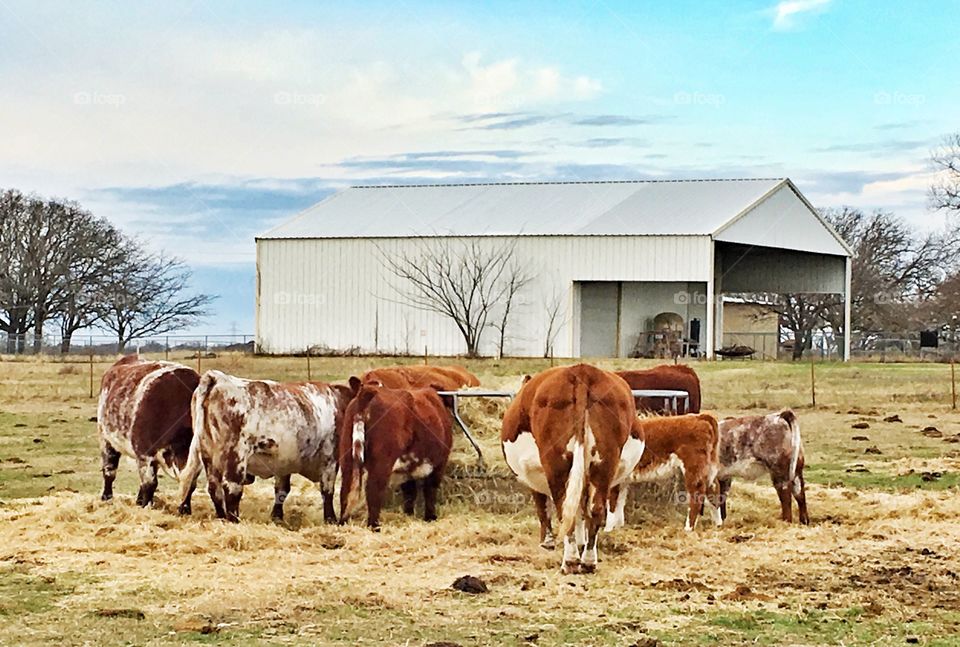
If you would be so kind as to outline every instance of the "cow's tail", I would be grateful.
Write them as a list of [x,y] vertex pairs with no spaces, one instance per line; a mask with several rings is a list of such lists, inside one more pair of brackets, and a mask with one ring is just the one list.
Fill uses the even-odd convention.
[[791,446],[791,456],[789,472],[790,483],[796,488],[797,486],[796,479],[798,462],[802,452],[802,443],[798,418],[794,412],[790,409],[785,409],[778,414],[789,426],[791,434],[790,440]]
[[365,420],[362,410],[358,408],[357,413],[353,416],[350,453],[350,483],[345,505],[342,512],[342,516],[348,516],[359,504],[364,469],[366,434]]
[[578,518],[582,513],[585,491],[588,481],[589,458],[595,443],[594,435],[589,422],[588,386],[580,379],[574,377],[574,390],[575,424],[571,450],[572,454],[572,463],[567,482],[562,508],[562,517],[560,521],[560,536],[565,537],[571,533]]
[[214,371],[208,371],[202,375],[199,383],[191,398],[191,418],[193,433],[187,461],[179,476],[180,488],[181,510],[185,502],[189,509],[189,501],[203,466],[200,448],[201,444],[201,437],[210,435],[211,431],[208,424],[208,396],[216,384],[218,373]]

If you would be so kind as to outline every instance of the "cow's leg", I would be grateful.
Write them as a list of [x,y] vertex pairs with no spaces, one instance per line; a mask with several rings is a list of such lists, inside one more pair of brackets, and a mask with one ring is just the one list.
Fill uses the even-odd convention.
[[435,470],[423,480],[422,483],[424,502],[424,520],[428,522],[436,521],[437,517],[436,505],[437,499],[437,495],[442,478],[442,472]]
[[222,519],[226,517],[222,484],[222,472],[214,467],[212,463],[204,459],[206,470],[208,492],[214,507],[217,518]]
[[685,522],[685,530],[690,531],[694,530],[702,509],[706,496],[706,485],[704,477],[692,468],[684,472],[685,485],[688,501],[688,511],[687,518]]
[[606,493],[610,488],[596,487],[590,500],[584,522],[585,537],[580,559],[580,568],[582,573],[593,573],[596,569],[598,562],[598,543],[599,531],[603,526],[608,505]]
[[277,475],[275,478],[275,501],[271,515],[271,519],[278,522],[282,522],[284,517],[283,507],[286,499],[289,494],[291,487],[291,475]]
[[806,525],[810,523],[809,519],[805,494],[805,482],[802,473],[799,470],[792,485],[793,495],[797,502],[798,507],[799,523]]
[[240,518],[239,512],[241,499],[242,499],[244,478],[236,479],[225,476],[222,486],[224,511],[224,518],[228,521],[235,523],[239,522]]
[[402,508],[404,513],[409,516],[414,514],[418,488],[417,480],[411,479],[410,480],[403,482],[400,487],[402,492],[403,500]]
[[153,456],[146,457],[138,457],[137,461],[140,480],[140,486],[136,501],[138,506],[145,507],[151,505],[158,483],[158,460]]
[[793,485],[789,480],[779,479],[774,479],[774,486],[777,491],[781,506],[781,519],[788,523],[792,522],[792,496],[791,492]]
[[720,515],[721,521],[725,521],[727,517],[727,507],[728,495],[732,485],[732,479],[728,478],[724,479],[718,479],[718,486],[719,492],[718,496],[719,500]]
[[337,519],[334,507],[334,493],[337,470],[337,462],[331,461],[321,474],[320,487],[323,500],[324,523],[336,523]]
[[549,496],[538,492],[533,492],[533,497],[536,510],[540,525],[540,546],[551,551],[555,548],[555,537],[553,532],[549,504]]
[[380,515],[384,502],[387,488],[389,481],[389,470],[379,469],[374,469],[368,464],[365,492],[368,510],[367,526],[376,531],[380,528]]
[[103,488],[101,500],[106,501],[113,499],[113,484],[116,477],[119,462],[121,454],[102,437],[100,441],[103,482]]
[[621,485],[615,486],[611,488],[607,503],[608,508],[606,516],[606,522],[604,530],[610,532],[625,525],[625,505],[628,494],[628,483]]

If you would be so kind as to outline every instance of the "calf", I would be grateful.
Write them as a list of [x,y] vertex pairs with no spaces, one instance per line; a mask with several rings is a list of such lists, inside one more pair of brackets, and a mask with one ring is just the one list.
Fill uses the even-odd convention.
[[804,455],[798,418],[792,410],[786,409],[777,413],[726,419],[720,422],[720,471],[718,477],[721,505],[721,517],[726,520],[726,501],[733,477],[755,478],[764,473],[770,474],[781,504],[781,516],[784,521],[792,522],[792,504],[791,495],[796,499],[800,523],[809,524],[805,493],[805,484],[803,475]]
[[[689,509],[685,524],[686,531],[693,530],[708,495],[716,495],[716,479],[719,469],[719,432],[716,418],[708,414],[690,414],[681,416],[652,416],[640,418],[634,423],[641,428],[646,444],[645,450],[633,474],[633,481],[654,481],[673,476],[677,468],[682,470]],[[622,489],[618,487],[611,494],[606,530],[610,531],[624,524],[624,507],[627,496],[626,484]],[[718,527],[722,524],[718,501],[714,497],[714,521]]]
[[365,487],[368,526],[377,530],[386,491],[391,482],[399,484],[403,494],[403,511],[410,516],[414,513],[418,484],[422,483],[425,521],[436,520],[436,495],[452,448],[452,419],[436,389],[394,389],[368,384],[361,386],[359,380],[351,378],[351,385],[359,389],[357,396],[349,404],[340,427],[339,458],[342,475],[340,494],[340,522],[345,524],[359,501],[361,487]]
[[379,384],[388,388],[403,389],[432,387],[438,390],[455,391],[465,386],[472,387],[481,385],[478,378],[463,367],[455,366],[406,365],[374,369],[365,373],[360,379],[363,384]]
[[190,415],[190,401],[200,376],[190,368],[174,363],[142,359],[134,354],[119,360],[108,369],[102,379],[98,405],[97,422],[104,485],[101,500],[112,499],[114,482],[121,453],[137,460],[140,480],[137,504],[145,507],[152,502],[158,483],[158,466],[177,474],[185,466],[193,433]]
[[[701,406],[701,392],[699,378],[693,369],[686,365],[678,364],[675,365],[662,365],[643,370],[634,370],[618,371],[617,374],[629,384],[631,389],[651,389],[680,390],[687,391],[689,395],[689,406],[684,406],[683,400],[678,400],[676,414],[699,413]],[[637,398],[636,405],[638,410],[667,414],[675,412],[666,410],[666,405],[663,398]]]
[[610,489],[629,477],[643,453],[644,444],[641,428],[632,425],[637,412],[629,387],[619,376],[584,364],[549,369],[527,380],[505,413],[501,434],[501,442],[506,462],[518,479],[532,490],[539,519],[542,546],[552,547],[553,539],[548,502],[554,502],[564,542],[562,573],[586,573],[595,571],[598,559],[597,540],[606,510]]
[[325,522],[335,522],[333,498],[336,475],[336,431],[345,409],[354,392],[349,386],[324,384],[320,382],[282,383],[241,379],[212,369],[204,374],[194,395],[192,405],[195,434],[188,463],[181,481],[181,514],[191,513],[191,497],[202,465],[206,471],[209,491],[217,516],[235,522],[239,521],[239,507],[244,484],[253,483],[253,477],[275,478],[275,501],[271,518],[283,520],[283,504],[290,491],[291,474],[299,474],[319,484],[322,493]]

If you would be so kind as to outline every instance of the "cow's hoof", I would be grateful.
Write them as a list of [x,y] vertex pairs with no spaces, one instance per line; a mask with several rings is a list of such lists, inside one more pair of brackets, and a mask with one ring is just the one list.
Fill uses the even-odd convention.
[[101,501],[105,501],[104,502],[112,500],[113,496],[114,495],[110,494],[105,493],[101,495]]
[[595,572],[597,567],[596,563],[580,563],[580,574],[591,574]]
[[370,524],[372,525],[368,525],[368,529],[372,532],[374,532],[378,533],[382,530],[380,524],[374,524],[376,525]]
[[581,565],[579,561],[574,561],[570,562],[565,562],[562,564],[560,572],[564,575],[579,574]]
[[187,503],[182,503],[178,508],[178,513],[183,516],[188,516],[192,514],[191,504]]
[[431,515],[425,515],[424,517],[424,521],[427,522],[432,522],[436,521],[438,517],[437,517],[436,513]]
[[540,545],[543,549],[550,550],[554,550],[556,546],[555,538],[551,536],[543,540]]

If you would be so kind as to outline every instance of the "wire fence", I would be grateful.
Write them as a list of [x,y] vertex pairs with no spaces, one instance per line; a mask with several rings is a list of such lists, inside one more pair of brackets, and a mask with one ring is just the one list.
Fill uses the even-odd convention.
[[135,338],[122,345],[116,337],[101,335],[75,335],[66,342],[60,335],[45,335],[38,339],[33,334],[19,335],[3,334],[0,338],[0,352],[13,355],[71,356],[112,355],[137,351],[142,353],[163,354],[167,357],[194,356],[199,353],[236,352],[255,353],[255,339],[253,334],[233,334],[199,335],[173,334]]

